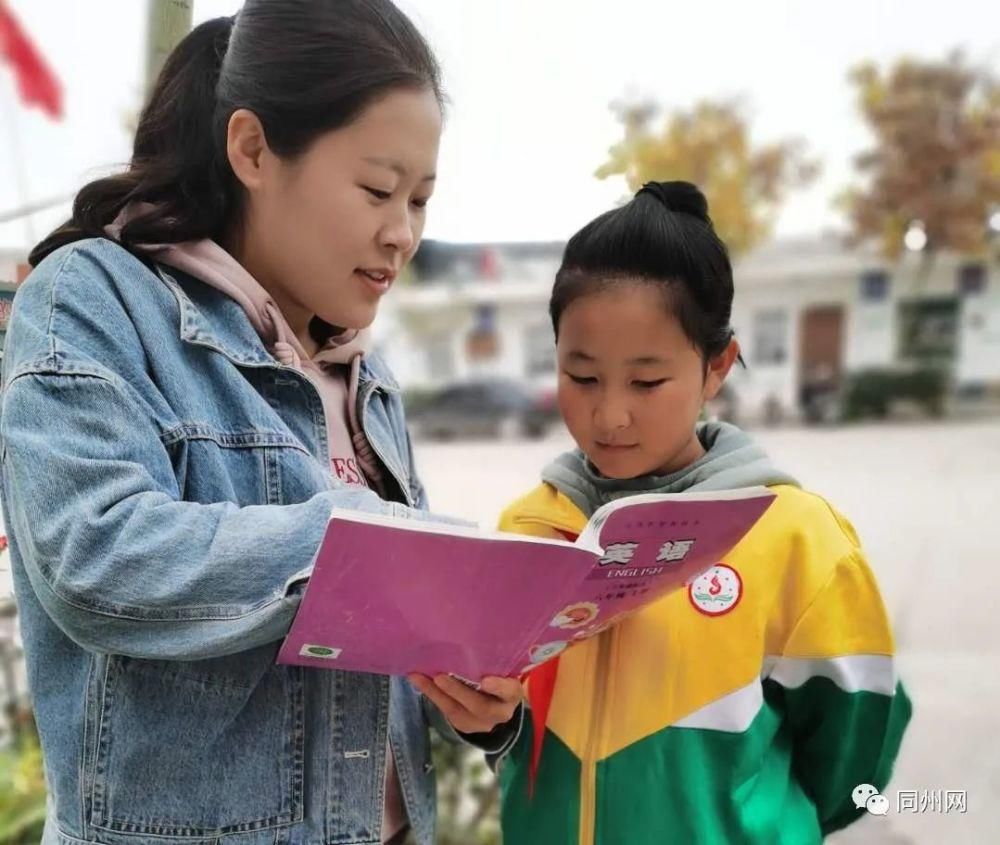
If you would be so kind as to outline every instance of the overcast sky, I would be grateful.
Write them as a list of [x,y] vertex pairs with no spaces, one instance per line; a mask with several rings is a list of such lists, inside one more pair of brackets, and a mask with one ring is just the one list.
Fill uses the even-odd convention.
[[[440,159],[438,189],[431,205],[426,236],[459,241],[562,239],[625,193],[621,178],[598,181],[591,175],[620,134],[608,102],[628,92],[654,97],[667,108],[688,106],[698,98],[743,96],[752,119],[754,139],[765,141],[788,135],[802,135],[825,166],[821,179],[786,203],[777,225],[779,237],[815,233],[841,223],[830,199],[851,179],[850,157],[868,141],[845,76],[850,65],[868,57],[884,63],[905,53],[935,58],[960,45],[974,63],[1000,68],[1000,3],[985,0],[913,1],[847,0],[835,4],[771,0],[673,3],[660,0],[407,0],[402,3],[439,53],[451,102]],[[60,77],[66,92],[66,116],[58,123],[16,104],[11,74],[0,66],[0,212],[34,201],[72,193],[82,182],[127,159],[130,144],[124,124],[141,99],[146,14],[144,0],[7,0]],[[30,233],[24,222],[0,226],[0,245],[21,245],[42,234],[67,213],[67,205],[32,217]],[[240,0],[194,0],[195,21],[236,11]]]

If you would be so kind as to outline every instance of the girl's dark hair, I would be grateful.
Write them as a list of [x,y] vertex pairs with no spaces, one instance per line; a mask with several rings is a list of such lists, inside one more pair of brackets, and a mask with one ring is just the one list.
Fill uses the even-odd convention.
[[725,350],[733,336],[730,321],[734,288],[731,265],[726,247],[713,228],[704,194],[690,182],[647,182],[626,205],[604,213],[578,231],[567,244],[550,299],[550,315],[557,338],[562,314],[575,299],[616,285],[640,282],[661,288],[666,303],[706,362]]
[[427,43],[406,16],[388,0],[248,0],[234,18],[216,18],[199,25],[182,40],[168,58],[139,119],[131,161],[124,173],[90,182],[76,195],[71,219],[38,244],[28,258],[33,266],[58,247],[83,238],[100,236],[126,204],[148,202],[155,206],[129,221],[120,234],[126,248],[141,243],[168,243],[205,238],[220,239],[240,218],[244,196],[226,157],[226,135],[229,118],[239,107],[251,110],[261,120],[270,149],[289,159],[303,153],[320,134],[348,125],[368,106],[394,88],[429,89],[442,102],[439,67]]

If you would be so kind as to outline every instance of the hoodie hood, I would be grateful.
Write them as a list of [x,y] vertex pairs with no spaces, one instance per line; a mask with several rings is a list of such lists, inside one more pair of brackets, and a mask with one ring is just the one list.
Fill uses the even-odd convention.
[[712,491],[759,486],[790,485],[799,486],[795,479],[778,468],[764,451],[743,431],[729,423],[704,423],[699,425],[696,432],[706,452],[701,458],[679,471],[666,475],[652,475],[629,479],[612,479],[602,476],[582,451],[578,449],[562,454],[543,469],[542,478],[569,498],[588,518],[601,506],[618,498],[643,493],[680,493],[690,491]]

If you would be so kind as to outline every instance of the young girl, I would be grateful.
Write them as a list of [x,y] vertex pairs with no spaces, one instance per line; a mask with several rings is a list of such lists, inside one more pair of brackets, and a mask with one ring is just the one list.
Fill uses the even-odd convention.
[[486,679],[482,695],[450,679],[413,679],[425,699],[404,679],[275,666],[275,652],[292,619],[333,506],[425,518],[425,495],[415,473],[397,385],[366,340],[380,300],[418,246],[434,181],[441,122],[439,74],[433,56],[413,25],[387,0],[249,0],[236,17],[209,21],[190,33],[171,56],[140,119],[129,169],[82,188],[70,221],[33,250],[34,271],[18,292],[6,344],[0,429],[3,503],[31,687],[51,791],[44,843],[96,842],[111,845],[308,845],[401,841],[409,827],[420,845],[434,842],[434,789],[425,720],[441,712],[470,742],[501,753],[517,732],[518,681]]
[[910,703],[896,680],[892,637],[881,598],[853,528],[822,498],[799,488],[741,430],[726,424],[697,424],[701,409],[719,390],[740,353],[729,324],[734,285],[726,249],[712,228],[704,196],[690,183],[647,183],[628,205],[598,217],[569,240],[549,305],[557,340],[560,410],[579,449],[561,456],[543,470],[541,485],[506,509],[500,526],[505,530],[543,536],[575,536],[597,507],[620,496],[769,485],[777,498],[751,533],[728,556],[689,588],[672,594],[533,672],[527,679],[531,721],[502,770],[504,841],[524,845],[659,845],[663,843],[812,843],[860,816],[851,792],[861,783],[884,788],[910,714]]

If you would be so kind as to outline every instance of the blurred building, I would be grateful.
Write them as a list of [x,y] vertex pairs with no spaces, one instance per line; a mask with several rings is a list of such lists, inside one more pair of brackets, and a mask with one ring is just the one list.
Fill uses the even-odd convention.
[[[907,254],[900,262],[887,262],[872,250],[846,248],[837,237],[778,241],[762,247],[737,263],[733,321],[748,367],[735,369],[730,383],[742,420],[797,419],[813,395],[837,392],[851,375],[870,369],[893,370],[934,366],[948,373],[951,396],[1000,402],[1000,254],[974,258],[952,254]],[[404,388],[431,389],[458,382],[497,376],[517,379],[547,390],[556,382],[554,339],[547,308],[550,289],[562,255],[562,243],[452,244],[426,240],[404,278],[385,301],[375,328],[375,338]],[[0,350],[16,286],[28,272],[23,250],[0,250]]]
[[30,269],[27,264],[24,250],[0,249],[0,357],[2,357],[2,350],[6,335],[6,331],[16,287],[25,277]]
[[899,262],[887,262],[875,252],[845,248],[837,238],[775,242],[749,255],[737,265],[733,323],[744,350],[748,368],[734,373],[733,385],[748,416],[761,418],[775,412],[797,416],[813,390],[839,391],[848,375],[873,370],[906,372],[930,366],[946,372],[952,395],[1000,396],[1000,274],[996,260],[941,254],[934,257],[909,253]]
[[402,385],[412,388],[435,388],[455,382],[484,377],[503,376],[531,382],[540,387],[554,386],[556,373],[553,334],[547,310],[548,294],[562,255],[562,243],[455,244],[425,240],[411,266],[408,284],[400,284],[385,301],[376,326],[376,339]]
[[[838,238],[775,241],[737,262],[733,321],[748,367],[734,372],[731,384],[743,419],[796,418],[814,393],[839,390],[848,375],[869,369],[902,370],[930,365],[947,371],[953,394],[1000,397],[1000,273],[997,260],[942,254],[930,259],[915,253],[891,264],[872,251],[846,248]],[[381,344],[404,387],[435,388],[452,382],[492,375],[519,378],[548,388],[556,378],[553,338],[547,310],[549,292],[561,256],[562,244],[450,244],[426,241],[415,260],[409,284],[401,285],[386,301],[386,313],[379,318]]]

